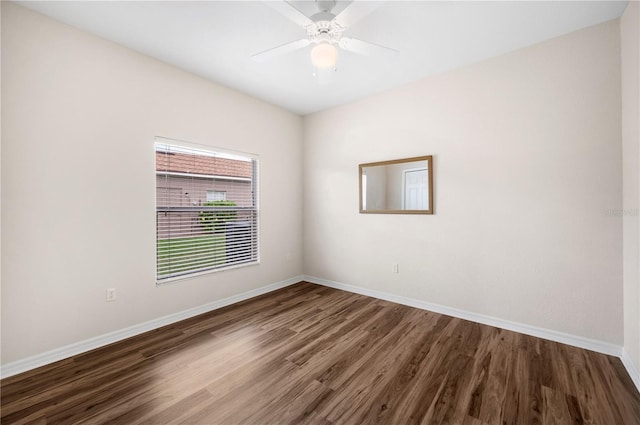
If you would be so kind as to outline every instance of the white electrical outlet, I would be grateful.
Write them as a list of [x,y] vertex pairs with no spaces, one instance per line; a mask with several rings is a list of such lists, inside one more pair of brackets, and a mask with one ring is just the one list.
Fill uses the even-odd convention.
[[106,291],[106,300],[107,302],[111,302],[116,300],[116,288],[107,288]]
[[393,263],[395,264],[392,264],[392,271],[393,273],[397,273],[399,272],[399,268],[397,263]]

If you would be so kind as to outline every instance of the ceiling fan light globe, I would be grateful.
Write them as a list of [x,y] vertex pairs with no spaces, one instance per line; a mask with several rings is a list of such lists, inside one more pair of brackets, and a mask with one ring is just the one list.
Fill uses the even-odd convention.
[[336,48],[334,45],[326,43],[320,43],[313,47],[311,51],[311,61],[314,67],[322,69],[331,68],[336,68],[338,53]]

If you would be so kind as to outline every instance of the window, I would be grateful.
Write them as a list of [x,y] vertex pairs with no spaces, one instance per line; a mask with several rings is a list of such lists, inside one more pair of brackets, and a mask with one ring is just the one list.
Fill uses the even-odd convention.
[[226,200],[226,192],[224,191],[219,191],[209,190],[211,191],[207,191],[206,196],[207,201],[222,201]]
[[156,237],[157,279],[158,283],[205,272],[241,265],[258,263],[257,158],[249,154],[229,153],[174,144],[168,139],[157,138],[155,146],[156,170]]

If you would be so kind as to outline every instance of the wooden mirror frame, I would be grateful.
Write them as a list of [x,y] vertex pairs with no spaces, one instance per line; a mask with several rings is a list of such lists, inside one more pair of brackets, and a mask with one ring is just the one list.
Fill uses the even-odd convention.
[[[426,156],[422,156],[385,161],[359,164],[358,180],[359,188],[359,212],[365,214],[434,214],[433,179],[433,160],[431,155]],[[416,162],[418,161],[427,161],[428,193],[429,209],[425,210],[379,209],[363,209],[363,168],[370,167],[393,165],[403,163]]]

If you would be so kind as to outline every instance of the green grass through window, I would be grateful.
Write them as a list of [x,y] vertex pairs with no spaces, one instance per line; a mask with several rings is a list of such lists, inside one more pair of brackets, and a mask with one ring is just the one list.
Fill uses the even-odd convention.
[[208,269],[225,264],[226,260],[226,242],[224,234],[189,237],[164,239],[157,240],[157,266],[159,278],[166,277],[178,273],[189,271],[195,271]]

